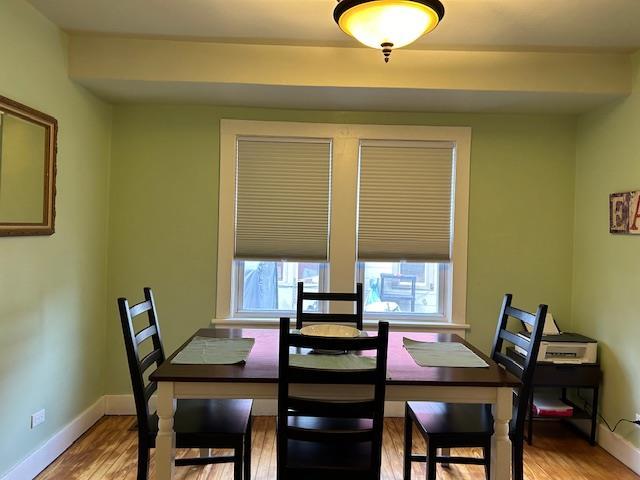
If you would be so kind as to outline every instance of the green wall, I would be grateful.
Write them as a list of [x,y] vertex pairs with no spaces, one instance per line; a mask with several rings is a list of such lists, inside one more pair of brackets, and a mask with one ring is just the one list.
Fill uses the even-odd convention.
[[438,125],[465,125],[473,128],[471,171],[468,298],[468,320],[471,340],[487,351],[491,341],[503,292],[513,292],[517,303],[533,310],[539,303],[548,302],[561,324],[569,323],[572,269],[575,138],[575,121],[571,117],[459,114],[370,113],[175,106],[117,106],[114,111],[110,213],[108,321],[108,393],[127,393],[130,389],[115,301],[119,295],[141,300],[143,286],[154,287],[167,350],[175,349],[198,327],[207,326],[214,314],[215,292],[219,150],[219,120],[223,118],[351,123]]
[[[0,238],[0,394],[2,439],[0,451],[0,476],[56,433],[103,394],[105,373],[106,229],[111,117],[111,108],[68,80],[66,39],[57,28],[23,0],[1,0],[0,5],[0,94],[18,101],[57,117],[60,127],[58,164],[56,233],[50,237]],[[47,422],[30,431],[30,414],[46,407]]]
[[[633,57],[634,76],[633,94],[625,100],[593,112],[579,119],[577,134],[575,242],[574,256],[573,305],[574,328],[599,340],[600,354],[604,372],[602,403],[603,414],[610,423],[624,417],[633,420],[636,412],[640,413],[640,311],[638,305],[640,278],[640,236],[611,235],[608,231],[608,195],[615,192],[640,190],[640,53]],[[640,447],[640,429],[631,425],[621,425],[618,431]]]

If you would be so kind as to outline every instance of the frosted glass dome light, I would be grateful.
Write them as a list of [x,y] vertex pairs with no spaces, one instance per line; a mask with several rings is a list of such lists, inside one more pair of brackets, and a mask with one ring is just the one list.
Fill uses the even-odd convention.
[[402,47],[412,43],[435,28],[444,16],[444,6],[437,0],[341,0],[334,10],[334,18],[342,30],[355,38],[366,46],[377,49],[381,49],[387,63],[393,49]]

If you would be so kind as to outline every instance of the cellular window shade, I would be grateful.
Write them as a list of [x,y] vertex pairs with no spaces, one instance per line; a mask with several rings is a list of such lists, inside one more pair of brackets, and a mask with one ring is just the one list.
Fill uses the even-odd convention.
[[438,262],[449,261],[452,230],[452,187],[454,144],[447,142],[409,142],[388,144],[384,142],[361,143],[360,152],[360,169],[358,239],[358,259],[365,261],[403,261]]
[[235,234],[235,258],[240,259],[258,259],[328,261],[329,206],[330,185],[331,145],[330,140],[291,140],[237,139],[237,176]]

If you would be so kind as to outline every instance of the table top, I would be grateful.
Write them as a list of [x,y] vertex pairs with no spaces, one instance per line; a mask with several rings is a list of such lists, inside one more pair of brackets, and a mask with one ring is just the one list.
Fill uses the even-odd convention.
[[[151,381],[197,382],[278,383],[278,355],[279,333],[278,329],[222,329],[208,328],[199,330],[171,355],[150,377]],[[389,341],[387,371],[387,385],[394,385],[500,387],[515,387],[520,385],[519,379],[502,368],[484,354],[460,337],[453,334],[441,334],[418,332],[389,332]],[[172,364],[171,359],[183,348],[187,345],[193,336],[224,337],[246,337],[255,338],[255,344],[245,364],[227,365],[198,365]],[[403,346],[403,336],[420,341],[461,342],[489,364],[489,368],[419,367]]]

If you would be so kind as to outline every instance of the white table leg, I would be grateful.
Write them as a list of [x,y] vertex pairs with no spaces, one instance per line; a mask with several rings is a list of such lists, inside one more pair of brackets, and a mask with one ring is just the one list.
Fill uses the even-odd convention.
[[159,419],[155,456],[156,466],[156,476],[157,480],[172,480],[174,477],[175,461],[175,433],[173,428],[176,405],[176,400],[174,397],[174,382],[158,382],[157,407],[157,412]]
[[497,402],[492,406],[494,421],[494,434],[492,438],[491,459],[491,480],[507,480],[511,478],[511,466],[512,448],[509,436],[509,422],[512,418],[513,398],[513,392],[511,388],[497,388]]

